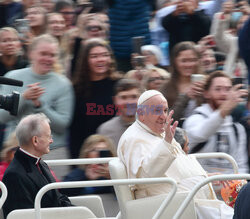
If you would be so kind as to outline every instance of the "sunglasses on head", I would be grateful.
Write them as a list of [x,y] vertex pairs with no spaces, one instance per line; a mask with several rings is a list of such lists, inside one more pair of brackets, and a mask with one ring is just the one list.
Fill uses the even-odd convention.
[[164,78],[162,77],[150,77],[148,80],[148,82],[153,82],[157,80],[164,80]]
[[87,26],[86,29],[88,31],[92,31],[96,30],[100,31],[103,29],[99,26]]

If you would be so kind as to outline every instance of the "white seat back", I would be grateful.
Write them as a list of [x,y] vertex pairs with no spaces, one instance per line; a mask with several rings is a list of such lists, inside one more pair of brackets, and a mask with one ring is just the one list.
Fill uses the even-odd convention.
[[0,187],[1,191],[2,195],[1,193],[0,204],[0,219],[4,219],[4,217],[2,207],[5,201],[6,201],[7,195],[8,193],[7,188],[4,183],[0,181]]
[[86,196],[81,196],[69,197],[70,200],[73,205],[78,206],[82,206],[86,207],[92,211],[98,218],[101,217],[106,217],[103,204],[101,199],[100,196],[96,195],[90,195]]
[[[84,207],[61,207],[59,208],[45,208],[41,209],[41,218],[44,219],[57,219],[55,218],[62,219],[79,219],[96,218],[96,217],[88,208]],[[15,210],[9,213],[7,217],[7,219],[36,219],[35,210],[36,209],[23,209],[19,210]]]
[[[119,206],[121,211],[125,209],[125,203],[128,201],[134,200],[134,198],[130,189],[128,185],[115,185],[114,187],[118,202]],[[109,162],[109,168],[111,179],[126,179],[128,178],[125,166],[124,165],[120,160],[121,159],[117,158],[112,160]]]

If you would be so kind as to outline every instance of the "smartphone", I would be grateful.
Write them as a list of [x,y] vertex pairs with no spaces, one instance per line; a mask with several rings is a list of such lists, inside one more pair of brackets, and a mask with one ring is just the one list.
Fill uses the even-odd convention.
[[29,20],[27,19],[16,19],[15,22],[15,26],[18,32],[20,37],[23,38],[27,35],[28,32],[30,32]]
[[109,157],[113,157],[111,151],[109,150],[99,150],[99,157],[102,158]]
[[133,52],[139,54],[141,54],[141,47],[144,43],[145,37],[143,36],[137,36],[139,37],[134,37],[132,38],[133,48]]
[[145,66],[145,62],[144,61],[145,57],[143,56],[137,56],[133,58],[134,64],[137,68],[138,67],[144,68]]
[[205,80],[206,76],[202,74],[192,74],[191,77],[191,82],[197,82]]
[[236,77],[232,79],[232,83],[233,85],[242,84],[241,90],[242,89],[248,89],[247,80],[246,78],[240,77]]

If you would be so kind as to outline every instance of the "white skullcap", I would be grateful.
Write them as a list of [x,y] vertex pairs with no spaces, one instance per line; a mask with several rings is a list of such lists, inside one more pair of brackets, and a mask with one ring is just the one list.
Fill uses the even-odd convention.
[[144,51],[149,51],[155,55],[158,61],[158,63],[160,63],[163,57],[162,51],[161,50],[158,46],[154,45],[145,45],[141,47],[141,51],[143,52]]
[[162,95],[163,97],[162,93],[156,90],[148,90],[144,92],[140,95],[140,96],[137,103],[138,106],[142,104],[146,101],[152,97],[158,95]]

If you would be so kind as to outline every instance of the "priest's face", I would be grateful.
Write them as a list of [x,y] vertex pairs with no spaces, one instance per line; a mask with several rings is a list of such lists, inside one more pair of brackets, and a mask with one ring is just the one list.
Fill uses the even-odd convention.
[[142,109],[139,116],[140,121],[142,122],[155,133],[160,134],[164,132],[165,131],[165,127],[168,114],[168,104],[166,99],[161,95],[157,95],[152,97],[143,104],[144,107]]

